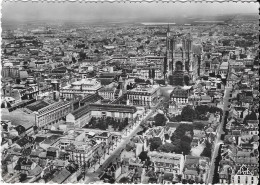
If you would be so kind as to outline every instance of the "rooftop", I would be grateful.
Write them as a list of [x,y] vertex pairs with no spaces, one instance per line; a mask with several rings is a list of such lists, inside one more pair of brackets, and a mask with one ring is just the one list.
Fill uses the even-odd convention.
[[139,85],[139,86],[135,88],[128,91],[128,93],[132,94],[133,93],[150,93],[150,94],[154,92],[158,89],[159,89],[159,85]]
[[117,104],[89,104],[91,110],[102,111],[120,112],[133,113],[135,113],[137,110],[138,109],[134,106],[132,106]]
[[44,101],[37,101],[25,107],[28,109],[32,111],[37,111],[49,105],[49,104]]
[[52,180],[52,182],[60,184],[64,182],[71,174],[66,168],[63,168],[57,175],[56,174]]

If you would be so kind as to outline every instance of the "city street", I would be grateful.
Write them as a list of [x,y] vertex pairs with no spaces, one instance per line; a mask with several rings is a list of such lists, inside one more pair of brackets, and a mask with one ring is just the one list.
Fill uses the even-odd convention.
[[209,173],[208,175],[207,184],[211,184],[213,180],[214,171],[215,167],[215,160],[218,154],[220,144],[222,144],[221,135],[222,134],[224,133],[223,128],[224,121],[225,117],[225,111],[229,110],[228,109],[228,107],[230,96],[230,90],[231,92],[232,88],[226,88],[223,100],[223,114],[222,121],[218,128],[217,133],[217,135],[215,141],[214,150],[212,156],[211,164]]
[[130,139],[138,132],[140,131],[140,124],[147,121],[155,112],[157,108],[161,106],[166,100],[166,98],[164,98],[163,101],[161,101],[147,113],[144,117],[142,121],[139,121],[139,123],[133,127],[133,128],[127,136],[123,137],[122,138],[121,142],[120,142],[111,154],[106,156],[104,161],[100,163],[103,165],[101,166],[97,165],[95,169],[97,169],[98,170],[94,170],[92,167],[91,170],[86,174],[86,178],[84,183],[90,183],[99,180],[98,174],[99,176],[101,172],[108,167],[108,166],[114,159],[114,158],[118,156],[125,147],[128,142],[129,144]]
[[101,3],[70,5],[70,2],[56,3],[24,3],[4,1],[2,6],[1,59],[2,90],[1,103],[1,158],[2,182],[7,183],[108,184],[174,184],[178,183],[189,184],[199,183],[210,184],[224,183],[237,184],[259,184],[259,176],[256,163],[260,153],[255,149],[259,146],[258,134],[259,104],[259,21],[257,1],[246,3],[233,2],[198,4],[194,2],[165,3],[161,2],[139,5],[135,3],[125,3],[121,5]]

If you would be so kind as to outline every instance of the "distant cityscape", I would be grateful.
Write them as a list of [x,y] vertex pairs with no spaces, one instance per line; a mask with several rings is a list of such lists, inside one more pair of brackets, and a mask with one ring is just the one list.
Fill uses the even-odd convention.
[[211,17],[207,19],[188,17],[181,19],[155,21],[151,20],[112,21],[87,23],[79,22],[25,21],[14,24],[5,20],[2,24],[1,61],[1,175],[3,182],[10,183],[114,183],[203,184],[259,184],[259,178],[259,67],[259,24],[258,15],[234,14]]

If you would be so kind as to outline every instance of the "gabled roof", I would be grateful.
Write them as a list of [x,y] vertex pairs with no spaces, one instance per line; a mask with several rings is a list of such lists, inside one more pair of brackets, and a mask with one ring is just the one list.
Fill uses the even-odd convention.
[[17,144],[21,147],[25,146],[26,144],[30,142],[29,140],[24,137],[25,138],[22,138],[17,141],[16,140],[16,144]]
[[80,99],[80,103],[85,103],[83,104],[89,103],[93,103],[99,100],[102,100],[103,99],[100,95],[96,94],[92,94],[90,95],[89,95],[85,97],[81,100]]
[[71,113],[75,118],[76,121],[79,117],[80,118],[85,115],[89,112],[91,111],[90,106],[88,105],[86,105],[76,110]]
[[238,171],[236,175],[249,175],[254,174],[243,164]]
[[32,111],[37,111],[49,105],[49,104],[44,101],[37,101],[31,104],[26,106],[26,108]]

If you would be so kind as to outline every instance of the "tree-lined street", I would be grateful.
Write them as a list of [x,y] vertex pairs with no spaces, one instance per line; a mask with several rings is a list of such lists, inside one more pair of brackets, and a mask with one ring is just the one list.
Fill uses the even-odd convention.
[[144,123],[154,114],[158,107],[160,107],[166,100],[164,97],[163,100],[159,102],[156,106],[151,109],[148,110],[148,111],[141,121],[137,121],[137,123],[136,125],[132,127],[132,129],[126,136],[122,135],[122,138],[120,142],[116,147],[110,154],[105,156],[105,159],[101,161],[101,165],[97,164],[95,165],[95,169],[93,168],[92,167],[86,175],[87,177],[84,182],[85,183],[90,183],[99,180],[99,176],[101,172],[109,166],[111,162],[113,162],[116,157],[118,157],[118,156],[125,147],[128,142],[129,144],[130,139],[138,133],[141,129],[140,125],[143,123]]
[[223,115],[222,120],[217,130],[217,133],[214,146],[213,152],[211,160],[211,164],[210,169],[208,176],[207,183],[209,184],[213,183],[213,178],[215,167],[215,161],[218,154],[219,148],[223,141],[221,139],[221,135],[224,134],[223,128],[224,122],[226,118],[225,116],[225,112],[228,111],[229,100],[230,98],[230,93],[232,89],[233,88],[226,88],[225,91],[223,101]]

